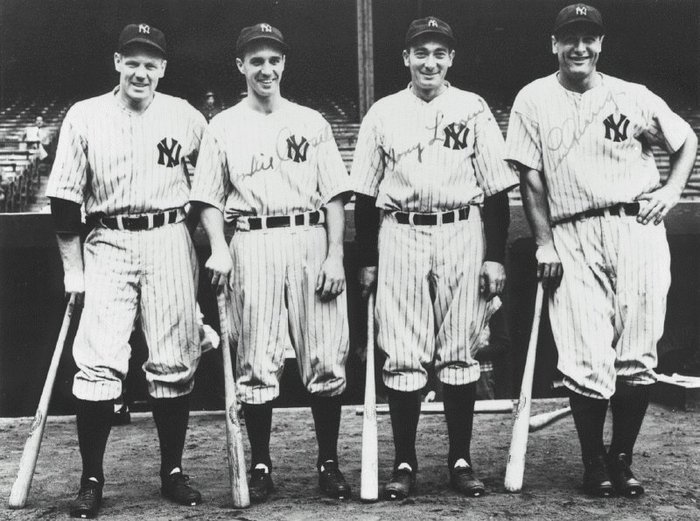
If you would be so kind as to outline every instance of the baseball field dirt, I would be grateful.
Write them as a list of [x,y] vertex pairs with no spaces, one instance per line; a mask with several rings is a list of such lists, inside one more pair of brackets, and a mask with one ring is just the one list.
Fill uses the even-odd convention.
[[[135,414],[130,425],[114,427],[107,449],[105,495],[100,520],[275,520],[364,521],[387,520],[500,519],[588,521],[593,520],[700,520],[700,434],[698,413],[677,412],[652,404],[638,442],[634,468],[648,491],[640,500],[587,498],[579,489],[582,467],[573,421],[570,416],[530,436],[522,494],[506,494],[502,484],[512,425],[511,414],[479,414],[476,418],[472,453],[475,467],[487,485],[488,495],[477,499],[466,499],[447,489],[446,450],[446,427],[442,415],[422,415],[419,426],[418,445],[420,468],[416,495],[402,502],[363,504],[357,496],[359,492],[362,416],[355,416],[355,407],[344,407],[339,445],[342,468],[356,495],[347,503],[324,498],[318,490],[315,469],[315,438],[310,411],[302,409],[276,409],[273,418],[272,449],[276,491],[267,503],[239,511],[231,506],[225,450],[225,433],[222,413],[193,413],[185,451],[185,470],[206,498],[203,504],[193,508],[175,506],[159,497],[157,436],[150,414]],[[0,508],[0,520],[68,519],[68,503],[76,491],[80,463],[72,417],[51,417],[48,423],[27,507],[19,511]],[[5,502],[15,477],[30,419],[0,419],[0,492]],[[380,484],[387,480],[393,455],[389,416],[379,416]],[[564,400],[534,402],[533,414],[563,406]]]

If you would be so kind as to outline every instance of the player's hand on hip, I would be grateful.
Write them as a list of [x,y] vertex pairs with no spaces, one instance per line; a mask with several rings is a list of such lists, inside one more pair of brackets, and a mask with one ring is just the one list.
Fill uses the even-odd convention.
[[653,221],[655,225],[660,224],[672,208],[679,202],[682,192],[674,186],[666,185],[656,190],[639,195],[636,200],[640,202],[640,210],[637,216],[637,222],[645,225]]
[[548,287],[554,290],[559,284],[564,271],[558,254],[552,242],[539,246],[536,251],[537,269],[537,278],[542,281],[544,287]]
[[345,288],[345,272],[343,264],[343,256],[335,254],[331,254],[326,257],[323,263],[317,278],[315,290],[319,294],[321,301],[329,301],[335,298],[343,292]]
[[482,266],[480,271],[479,278],[480,292],[487,300],[491,300],[495,296],[502,294],[505,284],[506,276],[504,267],[501,263],[493,261],[485,261]]
[[224,248],[213,250],[211,255],[205,264],[205,268],[210,278],[210,281],[213,287],[222,288],[227,284],[231,285],[232,274],[233,270],[233,262],[228,249]]
[[360,286],[361,291],[361,295],[363,299],[367,299],[374,290],[376,286],[377,274],[377,266],[367,266],[361,268],[359,272],[358,279]]

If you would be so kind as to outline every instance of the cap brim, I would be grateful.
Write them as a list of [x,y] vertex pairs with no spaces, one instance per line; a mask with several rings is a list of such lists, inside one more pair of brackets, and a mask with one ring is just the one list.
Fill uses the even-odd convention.
[[563,23],[553,29],[552,34],[556,35],[558,33],[564,28],[573,25],[585,25],[594,27],[598,30],[600,34],[604,34],[604,27],[600,24],[589,19],[573,19],[575,20],[570,20]]
[[157,50],[165,56],[167,53],[163,48],[152,41],[147,39],[137,37],[130,40],[126,42],[120,46],[120,51],[131,45],[136,44],[140,44],[148,46],[153,48]]
[[255,36],[249,39],[244,43],[237,48],[237,53],[243,50],[251,44],[255,42],[263,41],[267,41],[272,42],[282,48],[282,50],[286,52],[289,51],[289,46],[284,42],[274,37],[268,36]]
[[436,37],[440,37],[445,39],[449,41],[450,43],[454,43],[454,37],[448,35],[443,32],[436,31],[433,29],[425,29],[416,33],[406,40],[407,44],[413,41],[419,37],[429,34],[435,35]]

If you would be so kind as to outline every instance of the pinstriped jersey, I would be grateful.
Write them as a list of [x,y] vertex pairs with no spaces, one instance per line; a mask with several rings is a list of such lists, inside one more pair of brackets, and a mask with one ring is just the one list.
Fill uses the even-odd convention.
[[229,221],[240,215],[284,215],[317,210],[334,197],[350,190],[349,178],[328,122],[315,110],[284,100],[279,108],[270,114],[264,114],[251,108],[246,98],[236,105],[222,112],[213,118],[203,140],[190,198],[209,204],[221,210]]
[[449,86],[444,92],[429,102],[419,99],[409,88],[381,99],[370,108],[361,125],[354,157],[351,176],[355,191],[377,198],[377,207],[389,210],[413,211],[426,213],[444,211],[482,202],[484,196],[489,196],[518,184],[517,175],[503,159],[504,146],[503,137],[486,102],[475,94]]
[[189,200],[189,182],[184,161],[187,156],[196,161],[196,155],[206,124],[203,116],[185,100],[157,92],[148,108],[141,115],[130,111],[118,101],[118,88],[112,92],[76,103],[67,113],[62,125],[55,160],[47,187],[47,196],[85,204],[86,214],[99,213],[109,215],[146,213],[184,206]]
[[515,99],[511,113],[506,144],[506,157],[529,168],[544,172],[547,188],[550,213],[553,220],[561,219],[589,209],[600,208],[623,202],[631,202],[639,195],[658,187],[660,179],[651,149],[651,145],[660,145],[670,152],[675,152],[683,145],[691,127],[682,119],[670,110],[664,101],[643,86],[601,74],[601,84],[581,94],[564,89],[554,74],[535,81],[524,87]]

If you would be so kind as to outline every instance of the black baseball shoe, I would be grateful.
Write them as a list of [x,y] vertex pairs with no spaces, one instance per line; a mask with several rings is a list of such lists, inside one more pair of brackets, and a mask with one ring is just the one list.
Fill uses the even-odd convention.
[[474,476],[473,468],[463,459],[459,459],[454,466],[450,468],[450,486],[456,491],[468,497],[479,497],[485,495],[485,487],[483,482]]
[[385,494],[387,499],[392,500],[401,500],[407,498],[414,488],[416,480],[412,467],[406,463],[401,463],[394,469],[390,480],[385,487]]
[[101,505],[103,484],[89,479],[81,480],[81,485],[76,499],[72,501],[70,508],[70,515],[74,518],[91,519],[96,517],[99,511]]
[[202,500],[201,494],[189,484],[189,476],[188,476],[179,471],[161,478],[161,494],[168,499],[176,503],[187,506],[194,506],[199,504]]
[[598,455],[584,462],[583,488],[586,493],[592,496],[601,497],[608,497],[612,496],[613,490],[613,486],[607,471],[605,459],[604,455]]
[[612,481],[613,486],[617,493],[623,496],[631,498],[635,498],[644,494],[644,489],[641,483],[636,479],[631,470],[631,455],[623,453],[609,455],[608,462],[608,471]]
[[274,486],[269,469],[266,464],[257,464],[251,471],[249,483],[248,482],[250,500],[253,502],[264,502],[274,490]]
[[351,487],[346,481],[342,473],[338,467],[337,461],[332,460],[328,460],[321,465],[318,471],[319,475],[319,486],[322,492],[329,497],[336,499],[350,499],[351,495]]
[[120,408],[114,412],[112,420],[112,426],[119,426],[126,425],[130,424],[131,419],[129,410],[127,404],[122,404]]

